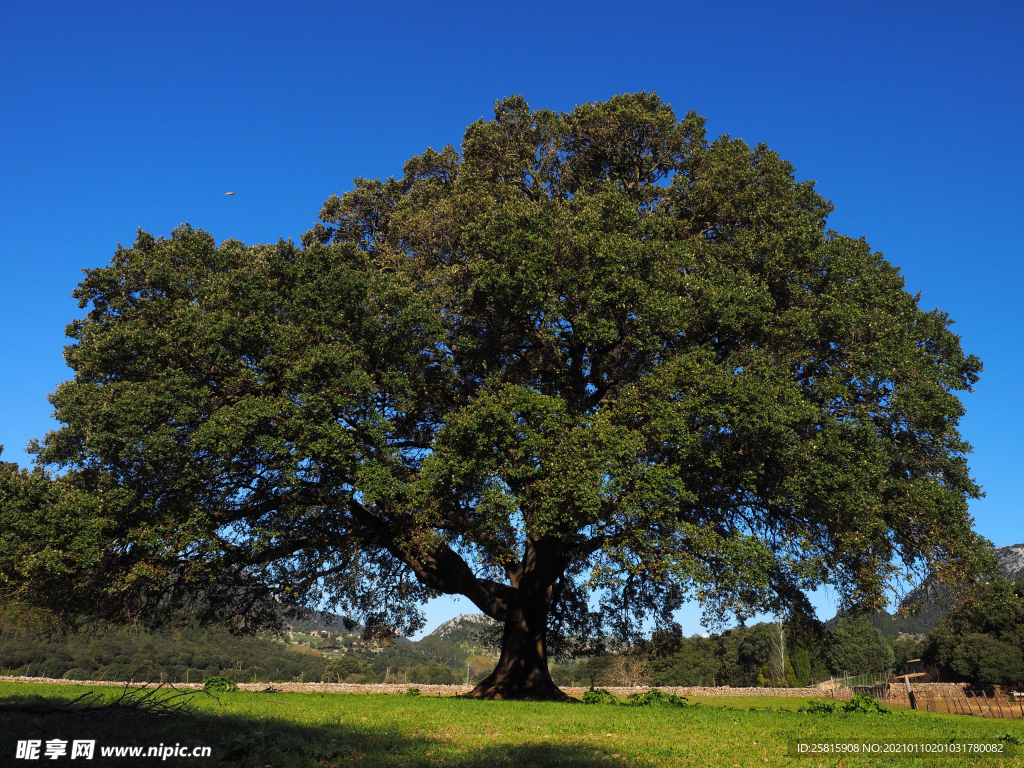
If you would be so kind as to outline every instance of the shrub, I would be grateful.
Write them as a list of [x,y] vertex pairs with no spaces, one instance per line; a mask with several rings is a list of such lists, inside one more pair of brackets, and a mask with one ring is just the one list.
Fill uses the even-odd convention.
[[890,710],[882,706],[874,696],[866,693],[857,693],[851,701],[841,704],[839,702],[812,700],[805,707],[801,707],[798,712],[810,714],[831,714],[844,713],[867,714],[890,714]]
[[857,693],[851,701],[844,706],[844,711],[849,712],[872,714],[889,714],[891,711],[883,707],[875,697],[867,693]]
[[203,685],[203,690],[209,692],[231,692],[239,690],[236,682],[226,677],[220,676],[213,676],[205,679]]
[[594,704],[617,705],[619,701],[609,692],[603,688],[596,690],[592,687],[583,694],[582,700],[584,704]]
[[686,698],[671,694],[667,694],[657,689],[652,689],[643,693],[632,693],[627,698],[627,705],[632,706],[667,706],[684,707],[688,706],[688,702]]

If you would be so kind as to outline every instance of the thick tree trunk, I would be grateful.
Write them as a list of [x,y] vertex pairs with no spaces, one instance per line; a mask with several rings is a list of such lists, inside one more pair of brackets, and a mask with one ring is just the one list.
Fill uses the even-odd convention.
[[493,672],[471,692],[466,694],[466,698],[539,701],[575,701],[555,685],[550,675],[546,655],[546,604],[541,603],[538,610],[531,611],[520,606],[510,608],[504,627],[500,659]]

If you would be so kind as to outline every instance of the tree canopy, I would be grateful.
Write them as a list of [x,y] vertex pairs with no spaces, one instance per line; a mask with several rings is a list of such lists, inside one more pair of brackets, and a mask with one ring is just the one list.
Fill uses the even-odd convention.
[[93,588],[105,546],[110,542],[103,535],[105,524],[98,496],[80,487],[75,476],[55,479],[38,467],[30,471],[21,470],[16,463],[0,461],[0,628],[5,618],[27,625],[51,626],[62,616],[79,612],[82,595]]
[[830,669],[835,675],[878,673],[886,674],[892,671],[895,665],[894,652],[881,633],[865,615],[841,619],[829,638],[825,652],[826,660]]
[[1024,574],[1012,581],[999,576],[979,581],[959,595],[947,618],[940,622],[927,639],[924,658],[939,668],[945,679],[957,678],[989,685],[1012,685],[1024,683]]
[[51,396],[60,427],[35,448],[39,460],[94,495],[106,543],[86,603],[103,615],[155,616],[181,605],[248,628],[273,619],[280,605],[331,605],[381,634],[418,628],[421,602],[438,593],[462,594],[504,626],[502,659],[478,696],[557,698],[545,655],[598,636],[636,637],[648,621],[663,627],[686,598],[700,598],[711,616],[812,612],[806,591],[827,582],[851,606],[881,606],[892,577],[917,568],[951,579],[985,564],[966,506],[977,494],[957,425],[981,361],[964,354],[944,312],[922,310],[896,269],[865,242],[827,229],[831,204],[766,146],[706,137],[702,117],[677,115],[654,95],[640,92],[560,113],[532,109],[518,96],[497,102],[494,118],[468,126],[460,148],[430,149],[406,162],[401,178],[355,180],[354,189],[329,199],[303,242],[248,246],[182,225],[167,240],[143,233],[103,268],[89,270],[74,294],[89,313],[68,327],[67,361],[76,374]]

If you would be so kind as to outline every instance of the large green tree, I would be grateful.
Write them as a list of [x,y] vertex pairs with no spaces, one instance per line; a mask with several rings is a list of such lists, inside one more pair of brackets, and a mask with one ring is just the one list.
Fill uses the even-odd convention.
[[949,614],[924,641],[924,658],[939,668],[943,677],[956,678],[986,685],[1018,685],[1024,682],[1024,575],[1018,575],[1014,582],[1000,576],[979,581],[960,593]]
[[[83,594],[102,590],[97,579],[104,548],[110,542],[102,535],[106,524],[98,496],[80,487],[75,476],[55,479],[38,467],[31,471],[21,470],[16,463],[0,461],[0,631],[6,621],[26,626],[41,624],[48,627],[61,617],[78,612]],[[36,607],[49,609],[41,614]]]
[[655,96],[641,92],[561,112],[532,111],[521,97],[498,102],[494,119],[470,125],[459,149],[429,150],[407,162],[401,179],[356,180],[353,190],[329,200],[303,242],[249,247],[182,226],[167,240],[142,233],[107,266],[89,271],[75,294],[89,314],[70,326],[66,358],[76,375],[51,397],[62,426],[37,447],[39,458],[96,495],[106,522],[101,596],[81,600],[101,614],[155,615],[182,606],[251,628],[275,615],[273,605],[332,605],[381,634],[410,631],[421,623],[418,605],[436,593],[462,594],[504,627],[500,662],[474,696],[559,699],[545,656],[568,640],[599,636],[635,637],[647,620],[666,625],[682,601],[695,595],[713,615],[809,611],[806,590],[828,582],[852,605],[881,605],[891,575],[922,566],[948,579],[983,561],[965,504],[979,492],[967,473],[957,394],[975,383],[981,362],[963,354],[945,313],[920,309],[897,270],[864,242],[826,229],[831,205],[772,151],[725,136],[710,142],[698,115],[678,116]]
[[867,616],[856,616],[841,619],[827,640],[825,651],[826,661],[833,674],[840,676],[845,674],[856,675],[875,673],[888,674],[895,665],[894,652],[879,630],[873,626]]

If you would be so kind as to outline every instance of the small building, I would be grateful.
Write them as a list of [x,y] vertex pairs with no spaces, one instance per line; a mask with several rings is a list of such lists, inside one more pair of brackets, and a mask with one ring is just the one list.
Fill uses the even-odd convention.
[[930,682],[930,674],[926,671],[924,663],[921,659],[911,659],[906,662],[906,667],[907,671],[904,675],[912,681],[916,680],[920,682]]

